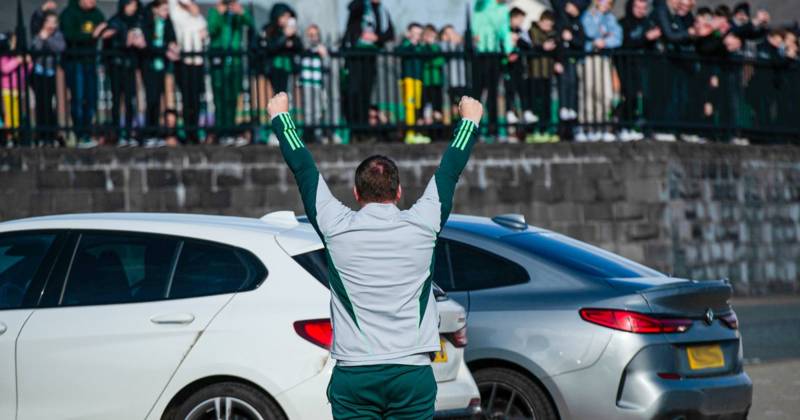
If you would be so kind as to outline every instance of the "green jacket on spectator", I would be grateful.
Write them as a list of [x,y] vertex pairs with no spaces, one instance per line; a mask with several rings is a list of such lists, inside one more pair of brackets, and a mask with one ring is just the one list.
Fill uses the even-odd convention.
[[473,36],[477,37],[477,41],[475,45],[478,52],[499,52],[510,53],[514,47],[511,37],[510,22],[510,13],[509,9],[506,5],[497,3],[497,0],[477,0],[475,3],[471,26],[473,31]]
[[87,10],[85,10],[79,6],[79,0],[69,0],[68,5],[61,14],[59,19],[60,23],[60,29],[64,36],[68,48],[73,49],[94,49],[96,45],[97,41],[92,35],[96,27],[101,23],[105,21],[105,16],[97,7]]
[[427,44],[422,47],[422,50],[432,55],[426,57],[423,67],[423,86],[443,86],[443,69],[446,64],[446,60],[443,56],[434,54],[441,53],[442,49],[438,44]]
[[238,51],[243,50],[243,38],[245,35],[245,30],[253,30],[254,26],[254,21],[249,11],[244,9],[242,14],[221,15],[215,7],[208,10],[207,24],[210,41],[209,48],[213,50],[231,50]]

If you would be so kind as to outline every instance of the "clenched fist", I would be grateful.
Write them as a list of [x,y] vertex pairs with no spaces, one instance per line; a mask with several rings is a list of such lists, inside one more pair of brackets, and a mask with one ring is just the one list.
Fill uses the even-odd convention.
[[271,99],[268,104],[268,111],[272,119],[279,114],[284,113],[289,111],[289,100],[288,95],[284,92],[280,92]]
[[463,96],[459,104],[459,111],[462,118],[471,120],[477,124],[479,124],[481,120],[483,112],[483,107],[481,103],[475,99],[467,96]]

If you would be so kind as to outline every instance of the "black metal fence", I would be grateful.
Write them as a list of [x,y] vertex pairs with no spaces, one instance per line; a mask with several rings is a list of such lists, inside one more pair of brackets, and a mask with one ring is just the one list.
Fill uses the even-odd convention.
[[487,107],[481,130],[485,141],[632,140],[651,135],[700,137],[721,142],[743,137],[753,142],[791,142],[800,139],[800,63],[788,60],[772,61],[618,50],[604,54],[560,54],[522,53],[511,59],[502,55],[458,52],[425,53],[340,51],[323,58],[315,55],[271,56],[246,51],[210,51],[200,54],[184,54],[177,62],[161,57],[102,51],[69,51],[61,55],[36,52],[2,54],[2,124],[0,142],[17,145],[102,143],[121,145],[216,142],[245,144],[270,141],[266,103],[271,93],[285,89],[292,96],[293,112],[308,142],[392,141],[423,142],[445,139],[457,115],[455,105],[462,94],[480,97]]

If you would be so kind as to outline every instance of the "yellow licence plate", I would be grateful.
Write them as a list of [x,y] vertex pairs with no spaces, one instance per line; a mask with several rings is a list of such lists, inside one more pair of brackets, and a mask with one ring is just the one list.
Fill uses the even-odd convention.
[[440,351],[435,352],[435,357],[433,361],[433,363],[446,363],[448,359],[447,356],[446,350],[445,339],[444,338],[440,338]]
[[722,351],[720,345],[705,345],[703,346],[695,346],[687,347],[687,353],[690,369],[695,370],[721,368],[725,366],[724,356]]

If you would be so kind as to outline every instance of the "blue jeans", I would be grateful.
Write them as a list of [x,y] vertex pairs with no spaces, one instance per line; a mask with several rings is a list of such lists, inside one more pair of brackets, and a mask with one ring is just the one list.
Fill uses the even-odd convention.
[[70,106],[73,128],[77,137],[85,137],[89,135],[97,104],[97,65],[93,62],[84,62],[75,60],[65,63],[66,82],[70,90],[71,98]]

